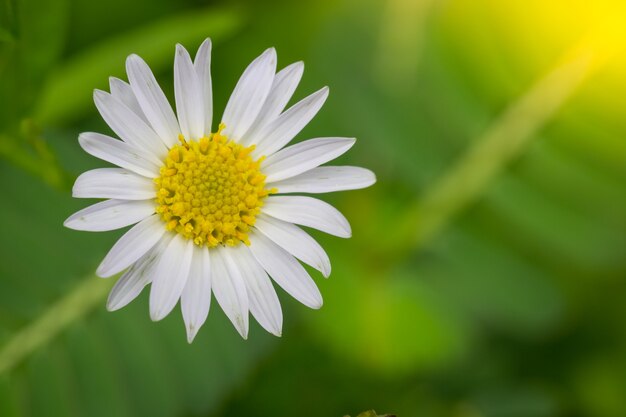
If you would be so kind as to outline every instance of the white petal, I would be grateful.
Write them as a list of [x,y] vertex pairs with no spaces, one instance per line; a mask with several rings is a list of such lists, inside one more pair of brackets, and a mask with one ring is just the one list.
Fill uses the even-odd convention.
[[188,343],[192,342],[201,326],[203,325],[209,313],[211,298],[211,269],[209,249],[205,247],[194,246],[191,268],[187,282],[181,296],[181,308],[187,331]]
[[352,138],[347,138],[333,137],[331,138],[320,138],[304,141],[288,147],[270,156],[263,162],[262,167],[263,173],[267,176],[266,180],[268,183],[292,177],[309,170],[336,158],[344,153],[354,145],[356,139]]
[[150,305],[150,316],[153,321],[159,321],[169,314],[178,301],[182,293],[188,278],[191,265],[193,249],[194,244],[193,240],[184,238],[181,234],[176,234],[163,251],[158,260],[153,272],[149,303]]
[[231,139],[236,141],[240,140],[252,124],[258,115],[266,99],[272,84],[275,72],[277,59],[275,48],[270,48],[252,62],[246,69],[239,80],[228,102],[223,116],[222,121],[226,126],[224,133]]
[[260,233],[256,233],[250,236],[250,249],[256,259],[273,279],[276,282],[288,293],[303,304],[311,308],[317,309],[321,307],[323,303],[321,295],[315,283],[302,266],[295,258],[286,251]]
[[262,209],[262,212],[278,219],[288,222],[314,228],[332,235],[340,237],[347,238],[351,236],[351,229],[349,224],[345,217],[336,209],[327,203],[311,197],[297,196],[271,196],[266,199],[265,204]]
[[155,245],[161,238],[165,232],[165,228],[160,216],[156,214],[146,218],[134,226],[119,239],[110,250],[97,269],[96,274],[101,277],[109,277],[124,270],[136,261]]
[[176,107],[180,126],[183,136],[187,139],[199,140],[204,134],[204,102],[202,86],[187,50],[182,45],[178,44],[176,50],[174,68],[174,78]]
[[259,131],[278,116],[282,112],[292,96],[299,83],[303,73],[304,65],[302,62],[296,62],[286,67],[275,75],[272,86],[265,102],[259,114],[250,129],[246,132],[243,143],[248,143],[248,138],[257,136]]
[[148,123],[143,112],[140,107],[138,102],[134,94],[130,85],[124,81],[118,78],[114,77],[110,77],[109,80],[111,95],[119,100],[123,103],[130,109],[138,116],[147,123]]
[[126,69],[131,86],[134,93],[144,114],[154,130],[160,137],[165,144],[170,147],[178,143],[178,137],[180,130],[174,113],[171,107],[148,65],[138,56],[133,54],[128,57],[126,63]]
[[243,338],[247,338],[249,324],[248,313],[248,300],[245,283],[237,266],[226,253],[233,248],[227,247],[217,247],[210,250],[212,271],[212,289],[217,301],[234,326]]
[[112,200],[101,201],[77,212],[72,215],[64,222],[64,226],[76,230],[91,231],[95,232],[100,231],[107,231],[122,228],[134,224],[155,213],[155,205],[153,201],[149,200],[130,201],[124,200]]
[[155,198],[156,192],[155,185],[150,179],[143,177],[121,168],[99,168],[84,172],[78,177],[73,187],[72,194],[74,198],[107,198],[131,200],[143,200]]
[[375,174],[366,168],[347,166],[321,166],[291,178],[271,183],[270,188],[277,188],[278,193],[324,193],[336,191],[359,189],[368,187],[376,182]]
[[310,121],[317,113],[325,101],[328,96],[328,87],[325,87],[314,93],[297,103],[267,125],[254,137],[249,137],[249,144],[255,144],[256,148],[253,153],[254,157],[259,157],[263,155],[269,156],[283,147],[293,139]]
[[155,266],[163,250],[167,245],[173,236],[169,234],[162,237],[160,241],[125,272],[115,284],[110,293],[107,302],[107,310],[114,311],[122,308],[131,302],[140,294],[144,287],[152,281],[152,274]]
[[211,59],[211,51],[212,47],[211,40],[207,38],[201,45],[199,48],[194,61],[194,66],[201,84],[204,107],[204,136],[208,137],[211,133],[213,110],[212,87],[211,70],[210,71]]
[[151,159],[154,162],[159,163],[167,150],[155,132],[138,116],[122,102],[110,94],[100,90],[94,90],[94,102],[104,120],[117,135],[128,144],[153,155]]
[[229,251],[229,254],[239,267],[246,286],[250,309],[250,311],[261,326],[269,332],[277,336],[281,336],[283,317],[279,299],[267,274],[263,268],[256,260],[246,245],[241,244]]
[[330,276],[331,268],[330,261],[325,251],[311,236],[301,229],[293,224],[282,221],[266,215],[261,214],[256,217],[255,228],[257,229],[272,241],[303,262],[320,271],[326,277]]
[[79,135],[79,143],[86,152],[100,159],[129,170],[143,176],[150,178],[155,178],[159,176],[159,167],[151,159],[150,154],[146,152],[142,152],[136,148],[120,140],[102,134],[91,132],[86,132]]

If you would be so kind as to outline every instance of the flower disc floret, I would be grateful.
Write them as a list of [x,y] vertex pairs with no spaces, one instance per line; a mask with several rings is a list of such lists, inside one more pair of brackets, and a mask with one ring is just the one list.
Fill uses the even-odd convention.
[[160,170],[160,176],[155,179],[157,190],[157,212],[165,223],[166,230],[175,231],[199,246],[215,247],[219,245],[235,246],[241,242],[249,244],[248,234],[269,191],[265,189],[265,177],[260,170],[262,159],[254,160],[250,155],[255,146],[245,147],[230,140],[221,133],[224,127],[222,124],[218,132],[197,141],[180,138],[181,143],[174,146],[169,150],[164,164]]

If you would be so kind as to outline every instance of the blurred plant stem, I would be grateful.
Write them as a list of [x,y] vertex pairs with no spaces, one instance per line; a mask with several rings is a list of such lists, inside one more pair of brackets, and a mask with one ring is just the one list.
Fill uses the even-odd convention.
[[[379,42],[377,49],[377,57],[373,68],[376,74],[375,79],[381,83],[384,91],[390,91],[396,94],[410,94],[417,81],[415,75],[418,70],[422,56],[423,42],[428,20],[438,0],[407,1],[403,0],[390,0],[385,3],[384,12],[381,19]],[[404,59],[395,59],[400,55]]]
[[111,279],[104,280],[91,276],[79,283],[77,287],[25,328],[13,336],[9,341],[0,351],[0,374],[9,371],[26,357],[52,339],[70,324],[91,311],[106,295],[115,281]]
[[407,253],[422,247],[435,237],[461,212],[478,199],[487,187],[508,164],[525,150],[530,142],[545,125],[574,93],[584,80],[605,63],[588,42],[583,42],[572,49],[545,75],[540,78],[526,93],[508,107],[504,112],[475,142],[460,160],[426,191],[424,195],[413,203],[400,220],[402,226],[398,228],[400,235],[395,237],[393,247],[396,257],[405,257]]

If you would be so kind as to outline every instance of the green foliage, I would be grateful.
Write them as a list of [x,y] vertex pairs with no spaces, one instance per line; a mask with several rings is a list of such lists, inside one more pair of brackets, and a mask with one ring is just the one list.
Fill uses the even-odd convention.
[[140,54],[151,66],[156,71],[162,71],[171,65],[171,45],[178,43],[189,45],[197,45],[210,33],[215,41],[219,41],[231,34],[241,25],[241,15],[227,9],[219,10],[211,8],[169,17],[151,24],[111,38],[80,53],[63,64],[55,73],[51,75],[43,89],[34,114],[35,119],[40,123],[57,125],[63,122],[75,120],[86,114],[92,99],[92,92],[94,88],[106,89],[108,85],[108,76],[124,77],[124,66],[125,58],[132,53]]

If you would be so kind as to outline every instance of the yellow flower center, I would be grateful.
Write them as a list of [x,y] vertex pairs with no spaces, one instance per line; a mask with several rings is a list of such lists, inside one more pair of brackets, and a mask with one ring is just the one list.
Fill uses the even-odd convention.
[[168,230],[175,231],[200,246],[214,247],[220,244],[234,246],[242,242],[249,244],[248,233],[256,218],[264,199],[271,191],[264,188],[266,177],[259,171],[263,156],[256,161],[249,155],[255,146],[245,147],[230,140],[221,133],[224,127],[222,123],[217,133],[202,138],[197,141],[187,141],[180,135],[181,144],[170,148],[164,164],[160,171],[160,177],[155,179],[157,190],[156,200],[158,205],[156,212],[160,214]]

